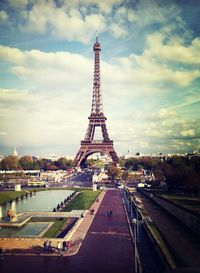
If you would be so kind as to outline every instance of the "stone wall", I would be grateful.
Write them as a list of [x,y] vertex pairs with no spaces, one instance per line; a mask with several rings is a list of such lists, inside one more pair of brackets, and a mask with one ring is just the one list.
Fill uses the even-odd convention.
[[178,205],[169,200],[164,199],[162,196],[154,195],[153,195],[146,191],[140,189],[140,193],[141,192],[146,195],[159,205],[166,210],[171,214],[174,216],[184,224],[195,233],[200,237],[200,218],[191,212],[181,206]]

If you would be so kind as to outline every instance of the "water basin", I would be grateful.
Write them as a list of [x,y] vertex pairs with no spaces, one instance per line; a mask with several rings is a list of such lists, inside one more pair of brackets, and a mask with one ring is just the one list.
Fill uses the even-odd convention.
[[36,237],[41,237],[44,233],[52,224],[51,222],[38,222],[34,223],[28,222],[27,224],[22,227],[18,228],[12,227],[0,227],[0,237]]

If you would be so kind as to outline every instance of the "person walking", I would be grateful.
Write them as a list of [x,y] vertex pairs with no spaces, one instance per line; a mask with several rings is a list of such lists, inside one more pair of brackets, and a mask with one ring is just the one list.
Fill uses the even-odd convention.
[[43,244],[45,252],[46,251],[48,250],[48,240],[45,240]]
[[4,252],[3,248],[0,248],[0,252],[1,260],[4,260]]
[[48,251],[51,252],[52,252],[52,241],[49,240],[48,247]]
[[106,211],[107,212],[107,216],[109,216],[110,212],[108,208]]
[[57,250],[58,254],[61,254],[62,250],[61,247],[61,243],[59,242],[57,242]]
[[67,251],[67,243],[65,239],[62,244],[62,249],[63,253],[65,251]]

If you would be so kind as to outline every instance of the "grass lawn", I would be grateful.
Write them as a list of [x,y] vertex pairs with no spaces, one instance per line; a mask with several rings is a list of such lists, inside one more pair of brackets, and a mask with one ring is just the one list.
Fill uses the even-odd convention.
[[95,191],[89,190],[85,190],[81,192],[64,208],[63,212],[64,211],[70,211],[75,209],[78,210],[85,210],[89,209],[92,204],[98,196],[99,195],[101,191],[99,190]]
[[54,222],[54,223],[46,232],[42,237],[56,238],[58,234],[62,231],[62,228],[66,225],[71,222],[70,219],[64,218],[58,218],[40,217],[34,217],[32,218],[31,218],[30,222]]
[[0,192],[0,204],[3,204],[5,202],[9,202],[7,201],[13,200],[17,197],[21,197],[21,196],[26,194],[26,191],[17,192],[13,191],[3,191],[5,192]]

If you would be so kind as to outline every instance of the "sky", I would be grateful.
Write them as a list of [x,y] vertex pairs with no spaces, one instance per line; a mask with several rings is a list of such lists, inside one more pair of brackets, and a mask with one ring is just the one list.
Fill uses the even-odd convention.
[[140,152],[145,154],[150,153],[176,153],[196,151],[200,150],[200,28],[199,20],[200,8],[200,1],[189,0],[27,0],[0,0],[0,154],[9,155],[16,146],[19,155],[68,155],[75,156],[85,135],[91,110],[93,79],[94,59],[93,47],[97,29],[102,49],[101,54],[101,88],[103,97],[104,113],[107,118],[107,125],[109,136],[114,142],[114,147],[119,155]]

